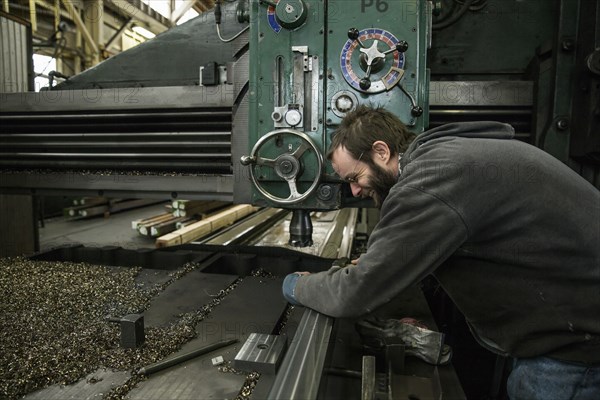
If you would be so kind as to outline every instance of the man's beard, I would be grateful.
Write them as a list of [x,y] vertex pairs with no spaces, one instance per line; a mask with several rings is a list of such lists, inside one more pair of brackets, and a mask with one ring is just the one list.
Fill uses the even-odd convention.
[[391,189],[397,182],[397,177],[393,172],[385,169],[374,163],[369,166],[371,166],[372,174],[369,180],[369,186],[371,194],[377,208],[381,208],[382,204],[388,195]]

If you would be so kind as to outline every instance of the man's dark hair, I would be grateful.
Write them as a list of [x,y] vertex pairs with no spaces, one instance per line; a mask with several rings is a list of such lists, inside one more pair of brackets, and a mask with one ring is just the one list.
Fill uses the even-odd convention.
[[399,118],[390,112],[380,107],[371,107],[363,105],[359,105],[356,109],[346,115],[332,137],[332,141],[327,155],[327,159],[331,160],[334,151],[340,147],[345,147],[352,156],[357,160],[362,153],[364,161],[370,164],[372,161],[371,157],[365,157],[372,149],[372,144],[378,140],[384,141],[389,147],[393,156],[404,152],[415,137],[415,134],[409,131]]

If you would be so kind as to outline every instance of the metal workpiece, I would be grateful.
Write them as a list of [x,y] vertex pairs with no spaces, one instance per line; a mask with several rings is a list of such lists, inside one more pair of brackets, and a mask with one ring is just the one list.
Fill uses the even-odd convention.
[[238,342],[237,338],[236,339],[222,340],[195,350],[158,362],[148,366],[142,367],[138,372],[138,374],[145,375],[149,375],[168,368],[180,364],[184,362],[219,349],[229,346]]
[[306,309],[299,324],[294,338],[291,343],[267,399],[290,399],[305,400],[316,399],[329,344],[333,325],[333,319],[310,309]]
[[264,334],[255,333],[251,333],[246,341],[235,357],[233,363],[234,368],[245,371],[256,371],[260,373],[271,374],[275,374],[283,358],[287,345],[287,339],[285,336]]
[[204,240],[200,241],[202,243],[217,245],[221,245],[242,244],[260,236],[266,232],[276,223],[287,215],[289,211],[281,209],[265,208],[253,214],[242,221],[231,226]]
[[249,244],[256,246],[269,246],[282,247],[299,251],[305,253],[328,258],[332,258],[349,257],[352,244],[355,232],[354,227],[356,223],[357,209],[344,209],[335,211],[321,212],[312,212],[311,215],[313,244],[306,247],[294,247],[289,242],[289,238],[287,234],[290,230],[292,216],[288,214],[285,218],[279,221],[275,224],[263,235],[250,241]]
[[144,320],[144,316],[140,314],[128,314],[121,318],[110,317],[107,319],[109,322],[118,323],[121,331],[120,336],[120,346],[123,348],[136,348],[141,346],[145,342]]

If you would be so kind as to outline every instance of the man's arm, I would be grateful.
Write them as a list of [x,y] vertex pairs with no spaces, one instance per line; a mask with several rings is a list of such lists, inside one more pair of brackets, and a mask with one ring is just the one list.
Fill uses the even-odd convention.
[[401,187],[396,186],[392,190],[383,207],[380,220],[370,238],[367,252],[361,256],[358,265],[344,268],[334,267],[327,271],[295,278],[291,292],[296,302],[320,312],[335,317],[353,317],[365,314],[386,303],[412,284],[419,281],[432,272],[460,246],[467,239],[467,228],[460,215],[443,200],[417,189],[405,186]]

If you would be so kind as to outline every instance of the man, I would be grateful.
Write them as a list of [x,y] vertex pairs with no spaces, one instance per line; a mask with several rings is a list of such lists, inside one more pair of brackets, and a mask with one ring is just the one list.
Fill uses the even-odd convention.
[[372,197],[381,210],[380,220],[369,239],[367,252],[360,257],[357,264],[313,274],[297,273],[285,277],[283,295],[294,304],[300,304],[334,317],[357,317],[371,312],[429,274],[434,276],[464,314],[476,339],[487,349],[517,359],[507,385],[511,399],[600,399],[600,192],[561,162],[533,146],[514,140],[514,130],[509,125],[493,122],[453,123],[422,133],[409,145],[411,137],[399,119],[385,110],[360,106],[343,120],[333,138],[328,157],[336,173],[349,182],[354,196]]

